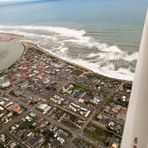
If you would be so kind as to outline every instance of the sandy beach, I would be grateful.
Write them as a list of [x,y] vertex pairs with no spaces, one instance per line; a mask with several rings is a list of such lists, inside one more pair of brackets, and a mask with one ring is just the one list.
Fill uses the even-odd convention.
[[0,41],[8,41],[20,38],[21,36],[13,34],[3,33],[0,32]]
[[23,53],[24,48],[20,42],[20,38],[23,37],[15,34],[4,33],[0,32],[0,73],[4,71],[14,63],[16,62],[16,60],[20,58],[20,57]]

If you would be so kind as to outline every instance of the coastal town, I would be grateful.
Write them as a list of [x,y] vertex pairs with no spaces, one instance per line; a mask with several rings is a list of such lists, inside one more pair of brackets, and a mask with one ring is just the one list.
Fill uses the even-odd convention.
[[131,82],[111,78],[95,73],[90,70],[75,64],[66,61],[59,58],[29,42],[23,42],[24,49],[25,49],[21,57],[12,65],[7,69],[0,73],[0,148],[119,148],[121,143],[122,136],[128,105],[132,84]]

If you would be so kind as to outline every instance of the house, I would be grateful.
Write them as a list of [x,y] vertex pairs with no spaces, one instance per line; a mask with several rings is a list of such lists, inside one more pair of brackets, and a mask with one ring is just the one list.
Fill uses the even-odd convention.
[[7,108],[9,111],[13,111],[19,114],[23,113],[22,112],[22,109],[20,105],[16,103],[13,103],[13,104],[7,107]]
[[119,148],[119,144],[115,143],[113,143],[111,147],[112,148]]
[[9,80],[5,80],[1,82],[0,83],[0,87],[2,88],[6,88],[10,87],[11,84]]

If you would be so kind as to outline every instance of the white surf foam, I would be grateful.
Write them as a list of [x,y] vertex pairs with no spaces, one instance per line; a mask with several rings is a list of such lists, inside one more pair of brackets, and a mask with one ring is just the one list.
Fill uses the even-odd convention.
[[90,69],[95,72],[103,75],[117,79],[128,80],[132,81],[134,76],[134,72],[133,74],[130,70],[121,68],[116,71],[113,64],[109,64],[105,66],[101,67],[98,65],[97,67],[96,63],[92,63],[88,61],[85,61],[81,59],[77,59],[63,58],[66,60],[73,62],[73,63],[81,65],[89,69]]
[[99,56],[101,54],[99,53],[91,53],[86,57],[91,58],[93,58]]
[[85,34],[85,31],[83,30],[70,29],[62,27],[58,27],[46,26],[4,26],[0,25],[0,29],[21,29],[25,30],[23,29],[28,30],[39,30],[52,32],[60,34],[63,36],[71,37],[80,38]]
[[21,31],[15,30],[7,31],[1,30],[0,32],[4,33],[8,33],[15,34],[27,37],[34,37],[47,38],[52,38],[50,36],[46,35],[39,35],[35,33],[30,33],[26,31],[25,33],[25,31]]
[[114,53],[112,52],[117,53],[122,53],[124,52],[120,49],[118,48],[120,47],[115,46],[112,46],[105,48],[100,51],[109,52]]
[[130,62],[134,61],[138,59],[138,55],[139,53],[138,52],[134,52],[134,53],[125,57],[125,60]]

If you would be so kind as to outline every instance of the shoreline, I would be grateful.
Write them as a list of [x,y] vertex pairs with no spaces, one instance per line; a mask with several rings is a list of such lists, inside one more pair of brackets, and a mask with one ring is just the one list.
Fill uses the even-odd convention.
[[[32,42],[26,41],[20,41],[20,43],[21,43],[23,47],[23,51],[20,57],[13,63],[8,67],[1,70],[0,69],[0,74],[6,70],[13,66],[13,64],[19,60],[20,60],[20,58],[24,55],[28,48],[34,48],[41,51],[42,52],[60,61],[61,62],[63,62],[69,64],[70,66],[74,66],[74,67],[82,69],[84,72],[88,73],[92,73],[108,78],[116,80],[121,81],[128,83],[132,83],[132,81],[130,80],[126,80],[122,79],[114,78],[107,76],[106,76],[102,74],[97,73],[90,69],[83,66],[69,61],[61,58],[55,55],[49,51],[43,48]],[[14,34],[4,33],[0,32],[0,41],[8,41],[17,39],[21,37],[22,37],[22,36]]]
[[15,34],[8,33],[2,32],[0,32],[0,41],[9,41],[13,40],[18,39],[21,37],[23,37],[23,36]]
[[61,62],[63,62],[69,64],[71,66],[75,66],[73,67],[80,68],[81,69],[87,73],[91,73],[99,75],[103,77],[109,78],[115,80],[122,81],[126,83],[132,83],[132,81],[130,80],[119,79],[110,77],[97,73],[92,70],[81,65],[77,64],[74,63],[63,59],[55,55],[49,51],[45,49],[44,49],[36,44],[31,42],[25,41],[27,42],[22,41],[22,44],[24,44],[24,46],[28,46],[26,49],[26,50],[30,48],[34,48],[52,57],[60,61]]
[[[0,32],[0,42],[4,42],[2,41],[8,42],[12,40],[15,40],[21,38],[19,37],[23,37],[22,36],[14,34],[4,33]],[[20,45],[23,46],[22,49],[23,50],[21,55],[18,57],[20,58],[18,58],[9,66],[5,68],[0,70],[0,74],[4,72],[8,69],[14,65],[12,64],[15,64],[24,54],[26,50],[26,48],[22,42],[20,42]]]
[[55,55],[49,51],[45,49],[44,49],[36,44],[31,42],[26,41],[28,42],[21,41],[23,42],[21,43],[25,45],[25,44],[29,44],[26,46],[30,46],[27,48],[31,48],[32,47],[39,50],[44,53],[47,54],[52,57],[60,61],[68,64],[72,66],[74,66],[78,68],[80,68],[84,71],[89,72],[93,72],[94,73],[92,70],[85,67],[71,62],[63,59]]
[[14,61],[11,65],[1,70],[0,69],[0,74],[4,72],[13,66],[17,61],[21,59],[21,58],[24,54],[26,51],[25,47],[22,43],[23,49],[23,51],[20,57]]

